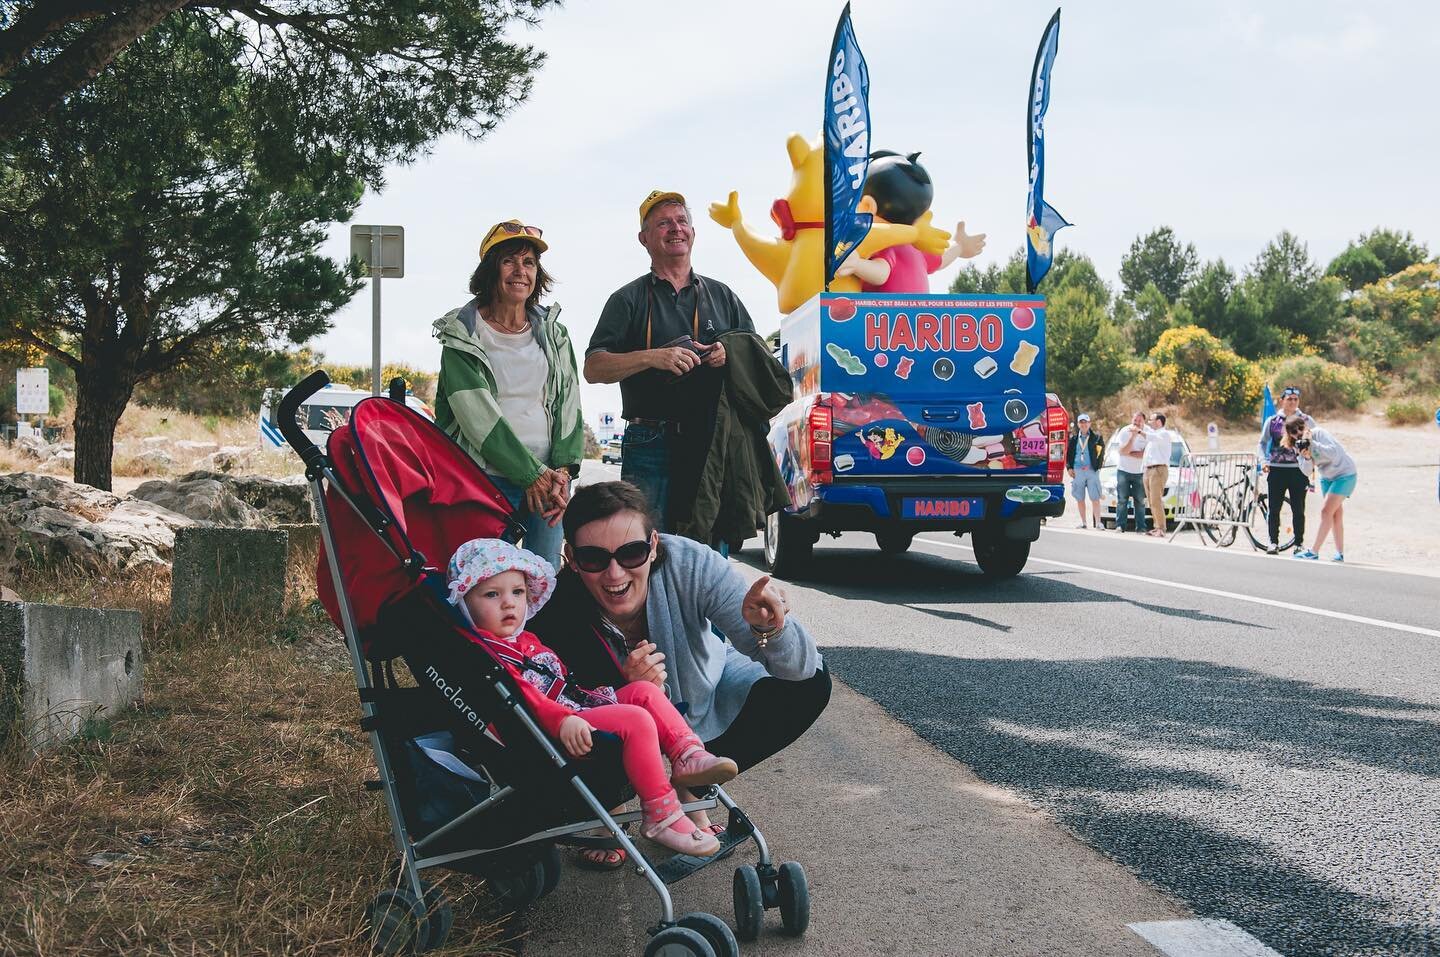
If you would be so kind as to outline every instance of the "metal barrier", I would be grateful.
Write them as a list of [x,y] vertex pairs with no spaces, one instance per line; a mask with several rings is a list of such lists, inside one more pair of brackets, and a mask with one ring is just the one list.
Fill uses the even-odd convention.
[[1182,457],[1177,494],[1176,524],[1171,539],[1187,526],[1197,531],[1202,541],[1225,547],[1233,543],[1242,528],[1255,548],[1263,548],[1268,534],[1264,526],[1263,504],[1258,486],[1257,457],[1254,453],[1192,453]]

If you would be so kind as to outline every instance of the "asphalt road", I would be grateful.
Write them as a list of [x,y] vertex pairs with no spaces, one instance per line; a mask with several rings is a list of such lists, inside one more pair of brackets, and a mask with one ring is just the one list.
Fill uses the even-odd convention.
[[[809,579],[789,585],[793,606],[816,634],[835,675],[992,785],[1012,790],[1047,810],[1072,834],[1203,916],[1228,919],[1282,954],[1440,954],[1440,624],[1440,579],[1356,567],[1188,548],[1116,533],[1047,531],[1022,577],[995,585],[981,578],[962,539],[924,535],[907,555],[884,560],[864,534],[821,543]],[[754,542],[741,561],[758,564]]]

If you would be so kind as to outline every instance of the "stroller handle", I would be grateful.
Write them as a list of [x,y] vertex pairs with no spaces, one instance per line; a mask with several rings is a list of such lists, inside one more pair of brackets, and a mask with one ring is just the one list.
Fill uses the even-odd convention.
[[278,412],[278,428],[286,440],[299,455],[308,469],[320,466],[325,454],[305,434],[297,420],[297,413],[302,403],[328,385],[331,381],[325,370],[317,370],[308,376],[284,395],[280,402]]

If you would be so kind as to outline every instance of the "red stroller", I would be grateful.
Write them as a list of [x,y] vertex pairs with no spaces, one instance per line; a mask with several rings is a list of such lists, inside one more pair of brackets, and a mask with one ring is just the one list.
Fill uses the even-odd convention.
[[[330,380],[317,371],[284,396],[278,413],[280,431],[302,457],[315,501],[323,543],[317,575],[321,599],[347,639],[361,703],[361,726],[370,733],[380,780],[367,785],[384,793],[401,866],[398,881],[373,900],[367,911],[375,948],[385,953],[423,952],[443,945],[454,918],[438,889],[421,880],[420,871],[438,867],[480,875],[506,909],[522,909],[552,891],[560,878],[559,845],[623,848],[660,898],[661,914],[644,954],[677,957],[738,957],[736,936],[722,919],[703,912],[675,917],[668,886],[728,855],[753,837],[759,863],[737,867],[732,886],[739,938],[758,937],[766,909],[779,908],[785,932],[801,935],[809,923],[809,896],[803,869],[793,861],[774,867],[763,835],[720,787],[711,787],[686,809],[726,807],[730,815],[719,853],[706,859],[677,854],[653,864],[635,847],[621,825],[640,818],[639,812],[613,815],[606,811],[631,796],[619,760],[618,741],[597,732],[591,758],[570,762],[540,730],[507,669],[482,645],[470,641],[465,621],[447,601],[443,568],[458,545],[474,537],[513,537],[510,504],[456,442],[403,403],[403,382],[392,384],[392,397],[367,398],[353,407],[349,424],[332,432],[324,453],[306,438],[295,417],[300,405]],[[406,687],[396,680],[394,660],[402,660],[417,683]],[[614,839],[582,836],[603,827]]]

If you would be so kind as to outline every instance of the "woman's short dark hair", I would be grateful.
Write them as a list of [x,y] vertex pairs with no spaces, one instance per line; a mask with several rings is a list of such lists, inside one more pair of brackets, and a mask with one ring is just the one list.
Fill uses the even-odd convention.
[[584,485],[576,489],[564,512],[562,523],[565,540],[574,547],[576,534],[580,528],[593,522],[604,520],[625,511],[637,512],[642,518],[647,537],[658,527],[650,504],[644,493],[634,485],[623,481],[610,481]]
[[493,304],[499,284],[500,262],[506,257],[527,248],[534,253],[536,260],[536,278],[535,287],[526,302],[527,307],[536,307],[541,297],[549,292],[554,280],[541,264],[541,255],[536,247],[522,236],[499,243],[493,247],[477,266],[469,280],[469,290],[478,300],[481,307]]

